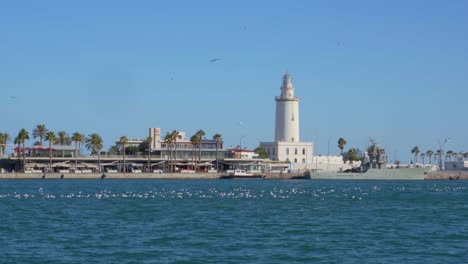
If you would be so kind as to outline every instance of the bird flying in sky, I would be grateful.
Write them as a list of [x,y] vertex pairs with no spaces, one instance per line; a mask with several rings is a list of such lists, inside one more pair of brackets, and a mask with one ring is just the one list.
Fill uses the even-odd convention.
[[216,58],[212,59],[208,62],[215,62],[220,60],[222,59]]

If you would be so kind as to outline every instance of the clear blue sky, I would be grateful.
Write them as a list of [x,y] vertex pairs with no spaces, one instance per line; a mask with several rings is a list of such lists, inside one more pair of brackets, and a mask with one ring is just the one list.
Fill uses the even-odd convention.
[[[436,149],[439,139],[452,138],[446,147],[455,151],[468,151],[466,104],[468,96],[468,1],[189,1],[7,1],[0,5],[0,51],[1,131],[16,135],[21,127],[31,131],[36,124],[44,123],[51,130],[79,131],[86,134],[97,132],[103,136],[106,150],[118,136],[146,137],[149,127],[161,127],[164,132],[175,129],[192,133],[203,128],[210,137],[215,133],[222,133],[227,147],[237,145],[243,135],[243,146],[254,148],[261,141],[271,141],[274,136],[274,96],[278,95],[282,76],[287,69],[292,75],[297,94],[300,98],[301,140],[318,142],[318,153],[327,154],[330,141],[330,153],[337,154],[336,140],[343,136],[348,142],[347,147],[365,148],[370,136],[380,142],[393,157],[406,161],[411,159],[410,149],[417,144],[421,150]],[[221,58],[218,62],[209,63],[212,58]]]

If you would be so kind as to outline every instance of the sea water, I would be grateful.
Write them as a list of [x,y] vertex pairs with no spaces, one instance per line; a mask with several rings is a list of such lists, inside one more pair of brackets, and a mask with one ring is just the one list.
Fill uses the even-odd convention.
[[308,180],[286,181],[262,180],[106,180],[0,180],[0,262],[5,263],[238,263],[468,263],[468,181],[314,181]]

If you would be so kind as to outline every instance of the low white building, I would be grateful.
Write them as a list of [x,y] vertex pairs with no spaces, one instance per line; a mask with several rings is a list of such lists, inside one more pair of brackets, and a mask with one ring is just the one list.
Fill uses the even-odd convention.
[[320,171],[343,171],[347,169],[350,169],[354,167],[359,167],[361,163],[361,161],[359,161],[351,163],[349,161],[345,162],[343,160],[342,156],[334,155],[318,155],[313,157],[313,160],[312,169]]
[[459,160],[457,161],[445,161],[444,166],[446,171],[447,170],[464,170],[468,169],[468,161]]
[[280,161],[284,161],[292,164],[292,169],[297,169],[301,170],[313,168],[313,142],[261,142],[261,147],[263,147],[268,154],[271,160]]

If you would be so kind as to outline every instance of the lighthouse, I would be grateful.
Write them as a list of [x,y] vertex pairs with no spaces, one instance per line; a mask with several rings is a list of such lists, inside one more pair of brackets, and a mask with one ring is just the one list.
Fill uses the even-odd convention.
[[290,73],[286,73],[283,77],[283,82],[281,88],[280,87],[281,92],[280,96],[275,97],[276,104],[275,135],[275,141],[280,142],[299,142],[299,103],[300,99],[294,96],[294,88],[292,82]]
[[260,142],[260,146],[265,149],[271,160],[279,161],[289,165],[288,166],[291,171],[300,171],[312,168],[313,150],[313,142],[300,142],[299,104],[300,99],[296,97],[291,75],[287,72],[283,75],[282,83],[280,90],[280,95],[275,97],[276,104],[275,127],[275,138],[274,142]]

